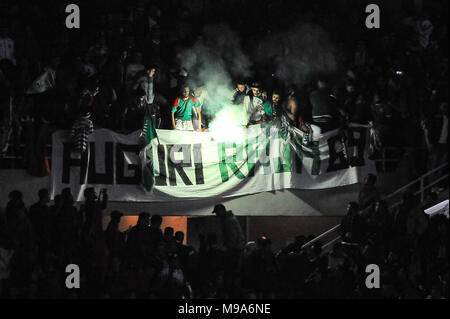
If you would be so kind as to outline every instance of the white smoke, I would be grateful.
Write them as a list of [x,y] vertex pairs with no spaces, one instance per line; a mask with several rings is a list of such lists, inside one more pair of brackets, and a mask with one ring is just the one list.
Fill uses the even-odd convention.
[[252,76],[250,59],[246,56],[241,48],[239,39],[228,26],[222,25],[209,25],[204,28],[202,35],[191,48],[188,48],[178,55],[180,65],[188,70],[189,74],[190,84],[194,85],[199,82],[203,83],[206,90],[213,102],[209,107],[208,112],[216,113],[220,109],[230,104],[232,93],[235,87],[233,79]]
[[[252,62],[242,49],[239,37],[226,25],[208,25],[192,47],[184,49],[178,54],[179,64],[189,72],[189,83],[191,87],[200,81],[213,102],[201,111],[210,115],[218,115],[220,110],[231,108],[219,114],[226,114],[226,121],[231,121],[228,125],[222,118],[220,123],[213,123],[212,128],[223,129],[242,126],[242,116],[231,103],[232,94],[235,87],[233,80],[252,77]],[[310,81],[312,77],[322,73],[335,73],[338,69],[337,50],[325,31],[319,26],[308,24],[300,24],[287,31],[264,38],[260,38],[254,46],[255,50],[251,54],[257,62],[274,60],[275,71],[274,76],[288,85],[296,84],[300,86]],[[263,82],[267,79],[257,79]],[[269,68],[265,71],[270,72]]]

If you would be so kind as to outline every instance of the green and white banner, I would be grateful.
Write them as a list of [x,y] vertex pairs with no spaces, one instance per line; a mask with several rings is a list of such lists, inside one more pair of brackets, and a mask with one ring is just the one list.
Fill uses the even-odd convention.
[[111,200],[140,202],[190,200],[205,198],[222,198],[285,189],[317,189],[330,188],[357,183],[368,173],[374,171],[374,163],[367,159],[368,127],[359,125],[351,125],[344,130],[336,130],[321,134],[314,133],[307,139],[303,132],[293,127],[284,128],[274,125],[256,125],[238,132],[230,132],[233,141],[228,141],[227,134],[223,135],[218,139],[214,133],[165,130],[157,130],[158,139],[154,138],[142,151],[139,147],[139,131],[126,135],[118,134],[106,129],[96,130],[89,138],[89,147],[87,152],[81,156],[71,152],[70,134],[66,131],[54,132],[53,139],[51,187],[53,196],[60,193],[65,187],[70,187],[77,201],[83,200],[83,189],[93,186],[97,189],[107,188]]

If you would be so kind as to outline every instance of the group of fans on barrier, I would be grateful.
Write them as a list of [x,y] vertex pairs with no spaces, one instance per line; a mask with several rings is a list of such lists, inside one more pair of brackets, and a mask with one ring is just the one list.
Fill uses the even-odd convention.
[[[25,143],[24,153],[25,166],[31,174],[41,176],[49,173],[46,148],[51,131],[58,129],[72,129],[75,150],[85,151],[87,137],[95,128],[106,128],[125,133],[141,129],[145,124],[154,128],[186,130],[207,130],[216,110],[212,111],[217,92],[207,91],[209,84],[204,76],[200,82],[196,69],[187,70],[177,54],[183,53],[183,47],[174,45],[179,51],[175,53],[171,46],[178,43],[189,46],[189,40],[172,35],[173,29],[162,29],[165,20],[159,7],[154,5],[147,7],[132,7],[129,20],[122,17],[123,13],[105,14],[91,26],[86,25],[81,36],[62,31],[52,46],[42,47],[36,42],[32,22],[28,24],[20,17],[21,10],[10,11],[0,22],[0,110],[1,118],[0,155],[18,151]],[[272,72],[276,66],[269,58],[262,67],[254,65],[255,77],[260,83],[247,79],[235,80],[235,91],[228,101],[243,108],[247,118],[243,125],[252,125],[284,116],[291,124],[308,131],[311,125],[324,131],[344,126],[349,122],[372,124],[372,145],[375,158],[383,146],[393,146],[415,150],[410,161],[412,175],[416,176],[444,162],[447,157],[445,149],[448,144],[448,47],[445,35],[445,19],[434,10],[433,14],[423,13],[408,16],[397,25],[391,26],[389,33],[363,41],[350,42],[342,52],[342,67],[340,72],[332,74],[313,74],[300,83],[284,80]],[[181,13],[183,23],[194,23],[195,19],[187,19]],[[38,28],[45,29],[47,25],[42,19]],[[187,34],[188,39],[193,43],[194,34]],[[36,16],[46,16],[50,11]],[[165,32],[173,37],[164,37]],[[182,13],[189,9],[182,7]]]

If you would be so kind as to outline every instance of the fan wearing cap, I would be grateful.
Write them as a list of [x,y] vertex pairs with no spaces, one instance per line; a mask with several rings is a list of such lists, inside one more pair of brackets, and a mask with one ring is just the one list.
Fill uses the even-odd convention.
[[244,109],[247,115],[247,119],[248,123],[246,124],[254,124],[262,120],[264,113],[264,109],[262,105],[264,101],[262,96],[261,85],[257,82],[253,82],[251,85],[251,90],[247,96],[245,96],[243,104]]

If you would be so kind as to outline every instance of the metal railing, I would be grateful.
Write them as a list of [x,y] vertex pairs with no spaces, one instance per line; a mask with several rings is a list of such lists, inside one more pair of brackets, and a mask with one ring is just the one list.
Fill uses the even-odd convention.
[[[396,196],[413,187],[415,184],[420,183],[419,190],[412,193],[416,196],[420,194],[420,202],[423,202],[425,198],[425,194],[427,190],[433,187],[443,180],[449,177],[449,173],[444,174],[426,185],[425,184],[427,179],[430,175],[434,175],[438,172],[443,170],[448,166],[448,162],[443,164],[438,167],[431,170],[413,181],[402,187],[397,190],[384,198],[387,201],[392,198]],[[389,206],[390,209],[394,208],[401,204],[401,201],[397,201]]]
[[396,151],[394,150],[401,151],[408,151],[406,152],[413,151],[417,151],[427,149],[423,147],[383,147],[381,151],[381,158],[378,159],[374,159],[375,162],[381,162],[381,168],[382,172],[385,172],[387,167],[387,163],[397,163],[401,161],[404,154],[398,157],[388,157],[387,155],[388,151]]
[[[436,185],[441,181],[449,177],[449,173],[444,174],[438,178],[431,182],[429,182],[426,186],[425,183],[428,177],[448,167],[448,162],[443,164],[438,167],[433,169],[404,186],[398,189],[392,193],[384,197],[383,200],[388,201],[398,195],[402,194],[418,183],[420,183],[420,189],[412,193],[416,196],[420,194],[420,202],[422,203],[425,198],[425,192],[429,189]],[[326,243],[322,246],[323,250],[330,247],[335,243],[340,240],[341,237],[338,232],[340,228],[340,224],[339,224],[319,235],[301,247],[302,249],[307,248],[311,246],[316,242],[333,235],[332,239]],[[388,206],[390,210],[394,209],[403,202],[400,200],[393,203]]]

